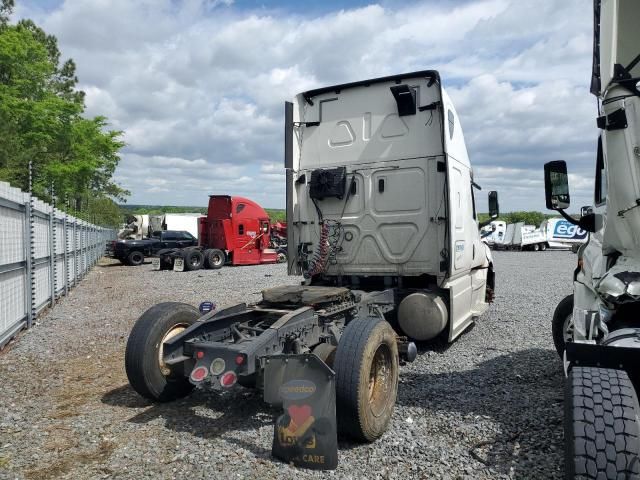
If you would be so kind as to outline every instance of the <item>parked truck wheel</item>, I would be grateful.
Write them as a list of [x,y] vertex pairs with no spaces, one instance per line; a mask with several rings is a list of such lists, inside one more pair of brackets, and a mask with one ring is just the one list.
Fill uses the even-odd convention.
[[287,256],[286,254],[282,252],[278,252],[277,254],[277,258],[276,259],[277,263],[285,263],[287,260]]
[[131,332],[127,343],[125,355],[125,369],[130,384],[141,396],[154,401],[165,402],[186,396],[191,392],[193,386],[183,372],[181,367],[173,368],[163,363],[163,343],[183,331],[195,322],[200,316],[199,311],[194,307],[185,303],[167,302],[158,304],[148,309],[136,322]]
[[385,432],[391,419],[397,395],[399,362],[396,335],[389,323],[383,320],[355,319],[347,325],[340,339],[333,362],[333,368],[336,373],[336,406],[339,432],[357,440],[369,442],[376,440]]
[[172,251],[172,249],[162,249],[157,252],[157,256],[159,257],[160,261],[160,270],[169,270],[173,267],[173,263],[172,259],[170,259],[169,255]]
[[139,251],[132,251],[127,257],[127,264],[131,266],[138,266],[143,264],[145,258],[143,253]]
[[640,478],[640,430],[638,416],[640,412],[637,396],[627,373],[621,370],[590,367],[574,367],[569,371],[565,392],[565,479],[595,479]]
[[542,251],[546,251],[547,247],[546,243],[542,243],[541,245],[540,243],[540,250]]
[[209,249],[205,251],[205,259],[207,267],[213,269],[220,269],[224,265],[225,261],[225,255],[223,251],[218,249]]
[[540,249],[540,248],[539,244],[533,244],[532,246],[532,250],[535,251],[539,251]]
[[193,271],[200,270],[204,265],[205,260],[203,255],[201,251],[189,249],[185,249],[183,256],[184,260],[185,270],[189,271]]
[[565,344],[573,340],[573,323],[572,319],[574,300],[573,293],[560,301],[554,312],[552,323],[552,331],[553,341],[557,352],[561,359],[564,357]]

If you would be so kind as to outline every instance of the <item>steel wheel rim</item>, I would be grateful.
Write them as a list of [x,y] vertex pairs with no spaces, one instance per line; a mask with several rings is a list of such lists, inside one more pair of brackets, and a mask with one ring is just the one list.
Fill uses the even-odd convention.
[[190,265],[194,267],[199,265],[200,262],[197,256],[192,256],[190,260]]
[[164,354],[163,349],[163,344],[170,339],[186,330],[186,328],[189,326],[185,324],[176,324],[166,333],[159,344],[158,359],[160,370],[163,376],[168,377],[171,373],[171,367],[164,363],[163,358]]
[[574,325],[572,318],[572,313],[565,318],[563,325],[563,339],[565,343],[571,342],[573,341]]
[[386,409],[388,397],[391,389],[390,381],[393,374],[392,356],[389,347],[385,344],[381,344],[377,349],[374,355],[369,373],[368,392],[368,400],[372,414],[377,417],[381,416]]
[[140,253],[136,252],[134,252],[133,257],[133,262],[136,263],[142,260],[142,255]]
[[217,266],[218,265],[222,262],[221,256],[218,254],[216,254],[212,256],[213,260],[213,264]]

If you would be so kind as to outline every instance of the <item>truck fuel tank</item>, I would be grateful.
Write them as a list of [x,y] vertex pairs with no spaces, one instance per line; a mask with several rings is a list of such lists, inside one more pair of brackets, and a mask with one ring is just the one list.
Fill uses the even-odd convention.
[[399,325],[403,332],[409,337],[416,340],[423,341],[433,339],[443,331],[447,324],[448,318],[448,311],[445,303],[441,296],[431,292],[417,292],[409,295],[403,299],[400,303],[397,316]]

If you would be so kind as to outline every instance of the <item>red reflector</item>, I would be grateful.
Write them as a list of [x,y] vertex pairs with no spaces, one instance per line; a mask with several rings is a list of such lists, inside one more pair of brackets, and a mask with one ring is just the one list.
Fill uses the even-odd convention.
[[242,365],[244,363],[244,359],[245,360],[243,355],[238,355],[235,360],[235,361],[237,365]]
[[221,386],[226,387],[230,387],[236,383],[237,377],[235,373],[231,371],[229,371],[222,375],[221,379],[220,377],[220,382]]
[[195,382],[199,382],[205,379],[208,374],[208,369],[205,367],[201,366],[194,369],[191,374],[191,379]]
[[204,356],[204,352],[202,351],[197,351],[196,355],[197,359],[202,359]]

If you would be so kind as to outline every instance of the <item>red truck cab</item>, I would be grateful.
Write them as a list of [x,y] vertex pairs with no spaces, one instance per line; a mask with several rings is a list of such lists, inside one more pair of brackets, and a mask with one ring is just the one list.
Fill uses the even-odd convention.
[[209,249],[213,248],[221,250],[227,255],[227,261],[233,265],[253,265],[263,263],[277,263],[277,252],[270,248],[270,224],[268,215],[262,207],[253,201],[243,197],[220,195],[210,195],[207,216],[200,219],[199,232],[199,246]]

